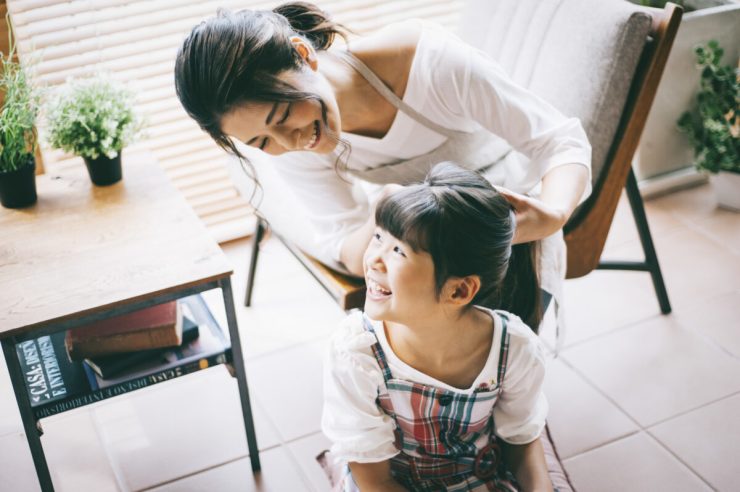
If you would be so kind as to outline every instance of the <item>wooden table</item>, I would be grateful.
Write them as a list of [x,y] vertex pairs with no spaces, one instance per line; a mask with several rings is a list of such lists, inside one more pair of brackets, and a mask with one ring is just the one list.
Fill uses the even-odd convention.
[[37,178],[38,202],[34,206],[19,210],[0,209],[0,338],[23,424],[42,490],[54,490],[40,439],[41,429],[32,412],[15,346],[19,342],[214,288],[222,290],[252,469],[258,471],[260,466],[230,280],[232,270],[225,256],[180,194],[149,154],[126,154],[123,158],[123,181],[108,187],[93,187],[84,167],[61,175],[45,175]]

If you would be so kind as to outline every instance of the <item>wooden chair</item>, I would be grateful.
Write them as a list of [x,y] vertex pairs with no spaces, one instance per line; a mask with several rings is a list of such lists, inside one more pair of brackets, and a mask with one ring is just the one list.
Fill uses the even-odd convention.
[[[651,30],[634,77],[618,129],[608,155],[607,160],[588,200],[574,213],[564,229],[568,252],[567,267],[567,278],[577,278],[585,275],[596,269],[646,271],[650,273],[662,314],[671,313],[671,308],[648,224],[643,202],[632,165],[632,161],[651,107],[682,16],[682,8],[669,2],[663,10],[653,10]],[[625,188],[645,256],[645,261],[603,261],[601,256],[623,187]]]
[[[345,311],[356,308],[360,309],[364,306],[366,289],[364,279],[343,274],[330,268],[301,250],[290,241],[283,238],[279,234],[275,234],[292,254],[338,304]],[[244,306],[251,306],[251,299],[254,286],[254,279],[260,246],[268,227],[263,219],[258,219],[255,233],[253,237]]]
[[[527,0],[515,1],[468,0],[461,31],[465,40],[487,52],[501,63],[517,82],[528,87],[564,112],[581,118],[594,150],[593,193],[576,211],[564,229],[568,250],[567,278],[582,277],[596,268],[646,271],[651,273],[662,312],[669,313],[671,309],[631,163],[681,18],[683,9],[669,2],[664,9],[649,9],[618,0]],[[643,262],[607,262],[600,259],[621,192],[625,185],[646,258]],[[365,290],[363,281],[334,271],[302,252],[288,241],[282,241],[344,310],[363,306]],[[245,302],[245,306],[250,306],[260,242],[266,226],[260,219],[254,239]],[[574,67],[580,68],[583,81],[589,79],[590,89],[603,97],[588,108],[582,104],[587,94],[574,78]],[[611,49],[607,64],[599,63],[589,51],[590,43],[602,50]],[[601,71],[579,62],[589,56]],[[599,28],[598,22],[607,25],[625,23],[612,30]],[[535,62],[527,65],[526,52]],[[615,39],[599,39],[610,34]],[[533,39],[541,44],[533,46]]]

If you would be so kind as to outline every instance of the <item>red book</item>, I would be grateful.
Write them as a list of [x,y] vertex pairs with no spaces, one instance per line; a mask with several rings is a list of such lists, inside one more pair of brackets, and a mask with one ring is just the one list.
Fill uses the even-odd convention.
[[126,314],[97,321],[90,324],[67,331],[65,338],[65,344],[70,360],[81,360],[85,358],[157,348],[176,346],[180,345],[182,341],[182,318],[179,305],[176,300]]

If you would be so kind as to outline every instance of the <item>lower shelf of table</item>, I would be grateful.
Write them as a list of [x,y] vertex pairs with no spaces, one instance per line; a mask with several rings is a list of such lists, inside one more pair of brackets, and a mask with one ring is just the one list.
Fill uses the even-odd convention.
[[164,352],[153,358],[139,362],[114,377],[100,378],[85,361],[72,361],[68,358],[64,344],[65,331],[21,342],[16,345],[16,351],[24,377],[25,386],[34,416],[37,420],[177,378],[215,365],[232,362],[231,345],[227,335],[214,317],[200,294],[196,294],[179,300],[185,313],[198,325],[199,336],[191,342]]

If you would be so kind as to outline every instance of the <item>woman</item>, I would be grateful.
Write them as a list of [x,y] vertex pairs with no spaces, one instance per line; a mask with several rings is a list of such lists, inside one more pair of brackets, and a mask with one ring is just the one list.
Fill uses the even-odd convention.
[[[274,157],[271,163],[302,201],[315,229],[314,244],[298,244],[326,263],[361,276],[362,256],[373,232],[373,197],[358,197],[356,183],[403,184],[421,180],[434,164],[449,159],[482,173],[515,206],[517,225],[514,243],[542,240],[541,288],[558,298],[565,266],[562,227],[575,208],[590,193],[590,147],[578,119],[565,117],[535,95],[513,83],[495,62],[439,27],[416,21],[401,22],[354,41],[347,47],[329,49],[341,28],[312,3],[294,2],[269,11],[224,12],[196,26],[184,42],[176,59],[175,78],[177,93],[185,109],[218,144],[234,155],[241,156],[236,141],[255,147]],[[394,186],[385,186],[379,194],[392,193]]]

